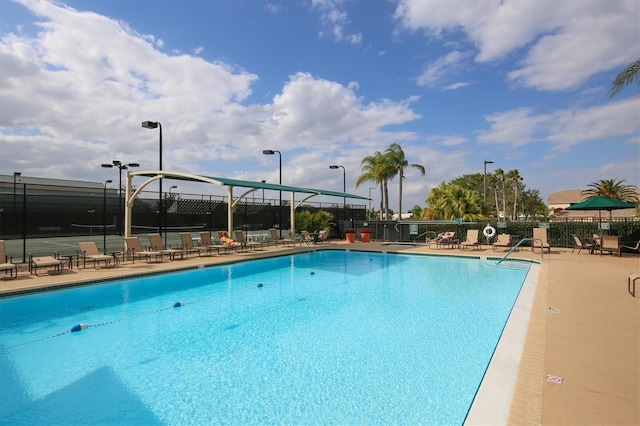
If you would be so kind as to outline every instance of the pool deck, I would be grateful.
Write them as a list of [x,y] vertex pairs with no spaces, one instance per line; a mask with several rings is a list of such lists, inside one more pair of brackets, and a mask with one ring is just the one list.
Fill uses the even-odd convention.
[[[535,260],[541,265],[519,370],[507,423],[513,425],[640,425],[640,281],[638,279],[635,298],[627,290],[627,276],[640,273],[640,256],[636,253],[623,253],[622,257],[592,255],[587,251],[572,253],[571,249],[553,248],[549,254],[532,253],[528,247],[508,257]],[[307,247],[270,246],[261,251],[200,257],[193,255],[186,259],[147,264],[143,261],[125,262],[113,268],[96,269],[92,267],[67,269],[58,274],[50,274],[43,270],[38,277],[22,270],[16,279],[0,279],[0,296],[21,292],[99,282],[115,278],[199,267],[276,255],[308,251]],[[344,249],[459,256],[502,257],[506,253],[501,250],[493,251],[490,246],[483,246],[480,250],[384,245],[380,242],[347,244],[343,241],[335,241],[318,247]]]

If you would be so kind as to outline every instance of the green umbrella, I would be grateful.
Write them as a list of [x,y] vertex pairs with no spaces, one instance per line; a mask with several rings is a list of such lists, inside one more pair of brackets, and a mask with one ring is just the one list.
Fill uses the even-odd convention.
[[594,196],[581,202],[569,206],[564,210],[596,210],[600,211],[605,210],[609,211],[610,215],[612,210],[636,208],[635,204],[621,200],[603,196]]

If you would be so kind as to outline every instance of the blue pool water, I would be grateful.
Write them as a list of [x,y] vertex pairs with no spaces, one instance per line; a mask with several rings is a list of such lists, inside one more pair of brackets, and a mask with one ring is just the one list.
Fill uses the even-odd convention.
[[[524,268],[501,268],[493,262],[470,259],[333,251],[266,259],[0,300],[0,424],[391,424],[462,424],[528,271]],[[68,331],[78,323],[89,327],[79,332]]]

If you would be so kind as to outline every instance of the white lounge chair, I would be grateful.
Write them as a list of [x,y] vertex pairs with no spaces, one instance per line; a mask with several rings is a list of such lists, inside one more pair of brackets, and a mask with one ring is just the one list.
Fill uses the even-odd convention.
[[14,264],[11,260],[13,259],[8,258],[6,254],[5,241],[0,239],[0,271],[4,271],[6,276],[6,272],[9,271],[11,274],[11,278],[16,278],[18,274],[17,264]]
[[96,243],[92,241],[88,242],[78,242],[79,250],[79,259],[83,259],[83,268],[86,268],[86,261],[93,262],[94,268],[98,269],[100,262],[104,262],[104,268],[111,264],[112,260],[114,262],[113,266],[115,266],[115,257],[112,255],[108,255],[100,253]]

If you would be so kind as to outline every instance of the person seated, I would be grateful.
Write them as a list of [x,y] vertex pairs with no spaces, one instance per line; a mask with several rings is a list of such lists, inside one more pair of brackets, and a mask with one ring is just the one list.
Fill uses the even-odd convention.
[[233,246],[238,246],[243,245],[239,242],[238,242],[227,236],[226,232],[222,231],[224,232],[220,232],[220,239],[221,243],[226,245]]

